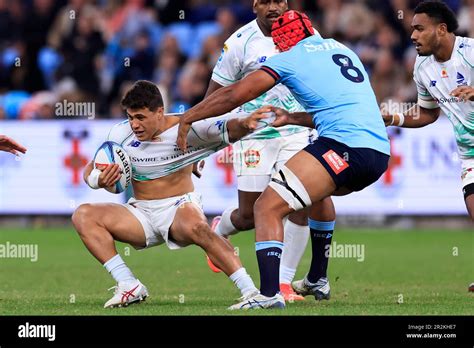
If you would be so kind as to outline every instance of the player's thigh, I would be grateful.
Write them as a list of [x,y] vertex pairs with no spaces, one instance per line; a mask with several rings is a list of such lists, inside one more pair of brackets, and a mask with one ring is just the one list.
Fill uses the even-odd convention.
[[312,202],[320,201],[329,196],[336,190],[336,184],[324,166],[311,154],[303,150],[301,150],[286,162],[285,167],[289,169],[294,174],[304,187]]
[[312,202],[319,201],[330,195],[335,190],[336,186],[333,180],[319,161],[306,151],[300,151],[294,156],[276,173],[275,173],[269,186],[262,194],[255,204],[254,212],[256,223],[261,218],[269,214],[278,218],[282,218],[290,213],[304,209],[311,206]]
[[174,219],[169,231],[171,238],[179,244],[184,245],[195,244],[199,238],[205,238],[206,234],[211,231],[206,218],[201,208],[195,203],[190,202],[180,205],[176,212]]
[[122,205],[110,203],[99,203],[95,204],[85,204],[80,206],[74,214],[73,221],[81,220],[84,224],[84,229],[91,228],[90,223],[94,223],[107,230],[112,235],[115,240],[131,244],[132,246],[142,247],[146,245],[146,239],[143,227],[138,219],[126,208]]
[[[292,157],[301,150],[305,148],[310,142],[310,138],[311,130],[307,130],[290,135],[281,138],[281,148],[279,152],[277,161],[274,166],[274,172],[278,172],[285,163]],[[308,215],[309,211],[307,209],[303,209],[298,211],[292,212],[289,216],[290,221],[299,225],[304,226],[308,224]]]

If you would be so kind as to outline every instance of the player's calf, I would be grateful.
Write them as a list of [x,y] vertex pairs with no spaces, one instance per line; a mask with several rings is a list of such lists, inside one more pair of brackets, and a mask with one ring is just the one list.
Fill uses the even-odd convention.
[[[239,191],[239,207],[231,212],[230,218],[232,225],[239,231],[247,231],[253,229],[255,226],[253,211],[253,207],[258,197],[260,196],[261,192],[251,192]],[[224,218],[225,214],[222,214]]]

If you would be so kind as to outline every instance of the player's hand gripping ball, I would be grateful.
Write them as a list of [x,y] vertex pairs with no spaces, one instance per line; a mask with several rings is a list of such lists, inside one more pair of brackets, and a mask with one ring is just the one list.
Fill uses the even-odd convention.
[[131,184],[132,171],[131,162],[129,157],[125,150],[118,144],[114,142],[108,141],[102,144],[97,151],[94,157],[94,168],[102,171],[108,167],[109,165],[118,164],[120,169],[121,175],[119,179],[112,185],[104,188],[108,191],[114,193],[120,193],[126,190],[126,188]]

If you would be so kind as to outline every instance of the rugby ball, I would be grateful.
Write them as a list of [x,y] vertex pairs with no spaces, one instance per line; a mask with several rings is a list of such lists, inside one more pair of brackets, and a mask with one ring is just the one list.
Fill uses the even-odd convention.
[[108,141],[102,144],[98,149],[94,157],[94,168],[101,170],[106,169],[108,165],[114,164],[118,164],[122,174],[120,180],[116,182],[116,184],[111,187],[104,188],[108,191],[114,193],[120,193],[126,190],[126,188],[131,184],[132,171],[131,162],[129,157],[125,150],[118,144],[114,142]]

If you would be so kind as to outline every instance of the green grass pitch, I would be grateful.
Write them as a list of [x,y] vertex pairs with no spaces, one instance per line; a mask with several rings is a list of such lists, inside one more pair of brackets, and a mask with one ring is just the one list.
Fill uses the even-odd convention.
[[[0,315],[367,315],[474,315],[474,293],[468,293],[468,285],[474,281],[474,235],[472,231],[449,231],[421,230],[416,231],[360,230],[336,230],[333,240],[338,244],[364,244],[365,260],[359,263],[355,258],[334,258],[330,260],[329,273],[332,295],[332,300],[318,303],[310,296],[303,302],[287,304],[286,310],[276,311],[230,312],[225,309],[240,295],[226,275],[213,273],[208,269],[203,251],[194,245],[174,252],[162,246],[139,252],[118,242],[117,248],[134,273],[148,288],[150,295],[146,302],[126,308],[103,309],[103,305],[113,294],[106,289],[114,285],[113,280],[104,269],[88,252],[72,228],[58,229],[0,229],[0,244],[38,244],[38,261],[33,263],[28,259],[0,258]],[[259,278],[254,249],[254,233],[246,232],[232,238],[232,243],[237,246],[243,263],[258,286]],[[297,280],[304,275],[310,264],[310,250],[309,246],[297,272]]]

